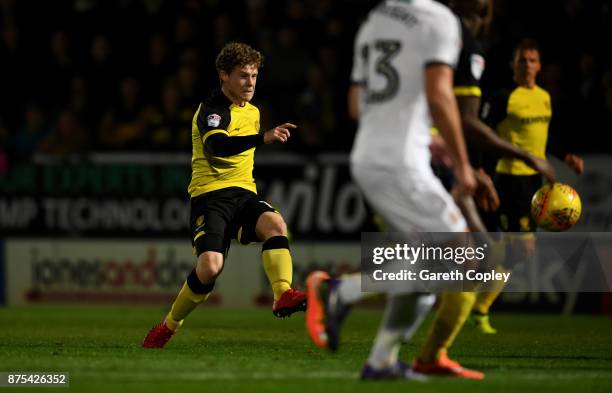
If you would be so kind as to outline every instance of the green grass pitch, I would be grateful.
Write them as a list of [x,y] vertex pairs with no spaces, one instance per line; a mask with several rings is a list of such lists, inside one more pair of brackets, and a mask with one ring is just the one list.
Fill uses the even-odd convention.
[[[380,318],[380,311],[357,309],[348,319],[340,353],[332,354],[316,349],[307,338],[303,325],[303,314],[284,320],[275,319],[269,310],[224,310],[201,306],[187,321],[181,332],[162,350],[145,350],[139,347],[144,335],[163,315],[163,309],[151,307],[54,307],[0,308],[0,371],[67,371],[71,376],[70,388],[0,388],[0,393],[5,391],[114,392],[330,392],[498,392],[612,392],[612,321],[610,317],[498,314],[492,320],[501,333],[494,336],[484,336],[466,326],[450,354],[467,365],[486,372],[486,379],[482,382],[436,378],[427,383],[407,382],[363,382],[358,380],[358,373],[366,357]],[[423,340],[426,329],[424,325],[412,342],[404,346],[400,357],[409,361]]]

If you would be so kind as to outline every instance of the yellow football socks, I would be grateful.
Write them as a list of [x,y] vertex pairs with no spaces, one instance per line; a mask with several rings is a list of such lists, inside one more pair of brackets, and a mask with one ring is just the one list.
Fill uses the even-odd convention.
[[[494,280],[489,282],[484,286],[480,286],[476,298],[473,309],[474,312],[483,315],[488,314],[490,308],[505,286],[504,282],[500,280]],[[503,265],[506,255],[506,242],[502,240],[493,242],[491,249],[491,253],[489,257],[490,261],[487,265],[495,267],[496,272],[503,273],[511,272],[511,270],[504,267]]]
[[445,292],[440,295],[440,304],[435,316],[433,323],[419,357],[420,360],[427,363],[437,360],[440,354],[451,346],[454,340],[464,324],[472,309],[476,295],[474,292]]
[[203,294],[198,294],[192,291],[187,282],[185,282],[173,304],[170,311],[167,316],[165,321],[168,328],[175,331],[182,325],[184,318],[192,312],[197,306],[199,304],[206,300],[210,294],[210,292]]
[[[479,314],[484,315],[488,314],[490,308],[502,291],[505,285],[505,282],[501,280],[494,280],[489,283],[486,292],[480,292],[477,294],[473,309],[473,311]],[[507,269],[502,266],[498,266],[495,268],[496,272],[503,273],[509,272],[512,270]]]
[[274,295],[274,299],[278,300],[282,294],[290,288],[292,280],[292,261],[287,238],[283,236],[277,236],[269,239],[263,244],[262,251],[262,259],[264,270],[272,288]]

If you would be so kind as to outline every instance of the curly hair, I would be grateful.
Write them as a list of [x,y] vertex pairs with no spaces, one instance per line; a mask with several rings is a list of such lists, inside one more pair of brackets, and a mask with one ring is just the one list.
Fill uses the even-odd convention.
[[236,66],[241,67],[247,65],[254,65],[258,68],[263,68],[263,55],[258,51],[246,44],[237,42],[231,42],[224,46],[216,58],[216,69],[219,71],[223,71],[229,75]]

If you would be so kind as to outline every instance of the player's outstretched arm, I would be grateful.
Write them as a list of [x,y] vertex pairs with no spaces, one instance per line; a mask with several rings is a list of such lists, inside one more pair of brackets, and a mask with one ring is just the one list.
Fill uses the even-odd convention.
[[226,134],[220,133],[212,135],[206,139],[204,146],[206,151],[213,156],[222,157],[228,157],[258,146],[263,143],[268,144],[278,141],[282,143],[286,142],[290,136],[289,129],[298,128],[295,124],[285,123],[276,127],[261,134],[250,135],[246,136],[234,136],[230,137]]
[[269,130],[264,133],[264,144],[269,144],[279,141],[277,142],[285,143],[289,139],[290,135],[290,129],[295,129],[298,127],[291,123],[285,123],[275,127]]
[[552,183],[556,182],[556,173],[554,168],[547,160],[541,159],[530,154],[528,154],[526,158],[522,158],[524,162],[531,167],[542,174],[546,179],[548,181]]
[[436,63],[425,66],[425,90],[430,111],[434,124],[447,144],[448,150],[454,163],[456,186],[455,193],[459,195],[472,195],[476,187],[476,182],[472,168],[469,162],[457,104],[452,88],[453,76],[453,69],[447,64]]
[[227,134],[219,133],[207,137],[204,145],[205,151],[213,156],[220,157],[228,157],[258,146],[263,143],[263,138],[261,134],[250,135],[246,136],[235,136],[229,137]]
[[536,157],[526,151],[507,141],[502,138],[479,118],[480,98],[476,96],[462,96],[457,98],[458,106],[460,111],[462,123],[466,139],[481,151],[499,158],[504,157],[521,159],[528,165],[540,173],[550,182],[554,182],[556,179],[554,168],[545,160]]

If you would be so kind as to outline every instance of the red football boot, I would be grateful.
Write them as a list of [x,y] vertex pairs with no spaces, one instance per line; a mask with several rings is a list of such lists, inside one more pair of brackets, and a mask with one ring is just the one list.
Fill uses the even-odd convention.
[[150,330],[146,336],[143,342],[142,346],[145,348],[163,348],[170,339],[174,334],[175,332],[166,326],[165,319],[157,325]]
[[287,317],[296,312],[306,310],[306,295],[300,291],[290,288],[283,293],[279,299],[274,301],[273,306],[273,314],[278,317],[281,318]]

